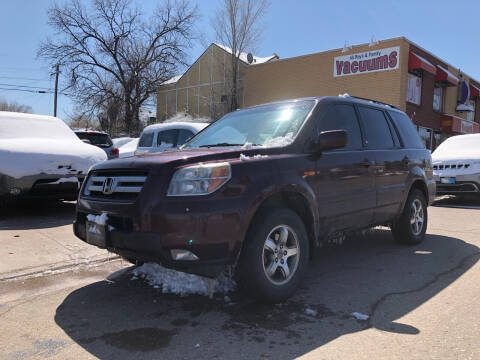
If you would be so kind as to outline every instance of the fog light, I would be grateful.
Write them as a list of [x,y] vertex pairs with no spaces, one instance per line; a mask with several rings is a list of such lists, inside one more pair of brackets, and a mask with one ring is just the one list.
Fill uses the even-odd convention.
[[187,250],[181,249],[172,249],[171,251],[171,255],[174,260],[193,261],[200,259],[196,256],[196,255],[191,252]]
[[10,194],[13,195],[19,195],[21,191],[19,188],[13,188],[11,189],[10,190]]

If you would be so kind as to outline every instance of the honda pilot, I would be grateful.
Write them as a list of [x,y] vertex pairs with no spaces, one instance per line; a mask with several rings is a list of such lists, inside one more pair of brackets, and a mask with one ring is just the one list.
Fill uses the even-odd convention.
[[323,243],[352,232],[380,225],[390,226],[395,241],[404,244],[417,244],[423,240],[427,227],[427,207],[436,192],[430,153],[424,146],[412,122],[406,114],[393,106],[346,96],[305,98],[260,105],[230,113],[204,129],[179,149],[159,154],[149,154],[101,163],[92,167],[79,194],[74,232],[82,240],[120,255],[134,262],[152,261],[177,270],[214,278],[227,269],[247,294],[269,302],[282,301],[294,293],[304,276],[315,249]]

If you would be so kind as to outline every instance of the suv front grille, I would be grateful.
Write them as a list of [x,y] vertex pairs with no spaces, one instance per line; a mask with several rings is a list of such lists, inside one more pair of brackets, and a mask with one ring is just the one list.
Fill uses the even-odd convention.
[[135,201],[142,189],[147,177],[147,173],[143,171],[113,171],[103,172],[99,171],[97,172],[93,172],[88,178],[82,195],[98,199],[126,201]]
[[438,170],[457,169],[463,169],[461,168],[467,169],[471,166],[470,165],[469,163],[460,163],[456,164],[445,164],[433,165],[433,170]]

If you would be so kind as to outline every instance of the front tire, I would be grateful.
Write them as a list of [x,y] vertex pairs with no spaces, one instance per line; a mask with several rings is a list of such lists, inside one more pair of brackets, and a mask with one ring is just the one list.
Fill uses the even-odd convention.
[[401,216],[392,224],[392,231],[394,238],[398,243],[412,245],[418,244],[423,241],[426,232],[428,216],[426,199],[423,193],[417,189],[413,189],[409,195]]
[[299,286],[307,268],[309,257],[309,243],[304,223],[294,211],[284,208],[269,208],[256,217],[248,233],[240,258],[239,264],[236,273],[237,280],[241,289],[248,295],[269,303],[281,302],[291,296]]

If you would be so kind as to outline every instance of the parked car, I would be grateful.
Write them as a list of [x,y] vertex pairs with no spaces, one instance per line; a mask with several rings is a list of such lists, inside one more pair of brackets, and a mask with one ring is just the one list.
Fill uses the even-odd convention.
[[104,132],[93,130],[86,130],[88,129],[83,130],[75,129],[75,134],[82,140],[87,143],[98,147],[102,149],[107,155],[108,159],[113,159],[119,157],[119,151],[118,147],[114,146],[114,145],[108,134]]
[[137,148],[139,138],[131,138],[129,142],[125,143],[119,147],[119,158],[123,158],[133,156]]
[[437,194],[442,195],[480,195],[480,134],[471,134],[467,135],[459,135],[451,137],[442,142],[438,148],[432,153],[434,178],[437,184]]
[[423,240],[427,225],[427,208],[435,193],[431,158],[411,121],[405,113],[391,106],[346,96],[298,99],[257,106],[228,114],[198,134],[178,150],[103,163],[92,167],[79,195],[74,232],[80,239],[119,254],[131,260],[159,262],[166,267],[212,277],[229,268],[233,271],[240,287],[248,294],[270,302],[281,301],[292,295],[303,277],[314,248],[351,232],[379,225],[390,225],[395,241],[406,244],[418,244]]
[[174,149],[179,147],[200,131],[209,125],[209,123],[179,122],[171,122],[151,125],[146,127],[141,134],[135,154],[136,155],[147,153],[161,152]]
[[63,121],[55,117],[11,112],[0,112],[0,201],[32,197],[47,197],[72,200],[76,199],[79,187],[91,166],[107,159],[105,153],[96,147],[83,143]]

